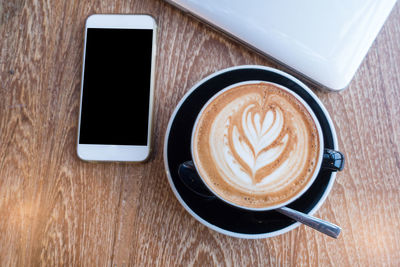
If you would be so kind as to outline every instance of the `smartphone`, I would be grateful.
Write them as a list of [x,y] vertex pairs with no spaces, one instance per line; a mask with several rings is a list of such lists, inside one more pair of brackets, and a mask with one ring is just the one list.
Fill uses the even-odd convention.
[[151,145],[152,118],[154,86],[154,78],[156,43],[156,24],[154,19],[147,15],[116,15],[96,14],[88,17],[86,21],[82,74],[77,150],[78,157],[83,160],[94,161],[127,161],[138,162],[146,160],[149,156]]

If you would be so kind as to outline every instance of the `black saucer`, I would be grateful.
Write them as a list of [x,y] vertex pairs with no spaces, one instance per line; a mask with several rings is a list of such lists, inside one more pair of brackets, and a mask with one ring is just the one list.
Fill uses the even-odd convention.
[[[204,104],[215,94],[226,87],[239,82],[254,80],[272,82],[283,86],[293,91],[303,98],[313,110],[320,123],[323,132],[325,148],[337,149],[336,134],[328,114],[322,104],[310,90],[298,80],[287,74],[274,69],[258,66],[240,66],[223,70],[204,79],[191,89],[180,102],[171,118],[166,134],[164,148],[164,159],[170,185],[178,199],[188,212],[205,225],[219,232],[233,236],[247,238],[262,238],[277,235],[289,231],[300,224],[291,219],[274,211],[255,212],[239,210],[217,199],[207,200],[192,193],[181,181],[178,175],[178,165],[192,158],[190,149],[192,129],[197,116]],[[318,175],[311,187],[298,199],[288,207],[310,214],[316,211],[324,201],[330,191],[336,175],[333,171],[322,170]]]

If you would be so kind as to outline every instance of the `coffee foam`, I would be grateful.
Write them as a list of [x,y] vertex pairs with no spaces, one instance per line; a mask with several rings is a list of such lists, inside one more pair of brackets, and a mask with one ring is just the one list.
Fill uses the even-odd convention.
[[299,100],[289,93],[273,84],[264,83],[240,85],[228,90],[219,95],[204,109],[196,127],[193,139],[193,154],[196,167],[206,183],[212,190],[223,198],[237,205],[253,208],[263,208],[278,205],[287,201],[299,193],[313,176],[320,153],[318,131],[312,118],[308,111]]

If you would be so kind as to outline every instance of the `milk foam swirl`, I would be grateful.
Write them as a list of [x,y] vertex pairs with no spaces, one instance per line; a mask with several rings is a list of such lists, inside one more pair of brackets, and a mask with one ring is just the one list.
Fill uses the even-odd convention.
[[[285,198],[290,192],[298,190],[296,183],[301,185],[307,177],[307,173],[312,172],[318,156],[314,149],[318,141],[315,132],[310,135],[311,119],[304,118],[304,112],[299,112],[299,105],[296,99],[292,96],[258,88],[257,90],[243,90],[235,97],[224,94],[215,100],[215,106],[211,105],[205,116],[202,132],[207,133],[208,145],[207,154],[202,155],[208,157],[205,161],[214,166],[203,166],[209,169],[215,169],[217,174],[211,174],[209,185],[217,191],[212,184],[224,184],[229,192],[236,191],[253,196],[257,195],[268,196],[265,198]],[[272,196],[279,191],[279,196]],[[203,178],[207,174],[202,174]]]

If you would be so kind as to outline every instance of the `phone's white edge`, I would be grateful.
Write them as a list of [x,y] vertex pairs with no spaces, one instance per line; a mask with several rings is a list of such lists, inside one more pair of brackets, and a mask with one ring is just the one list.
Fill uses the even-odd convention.
[[86,28],[109,28],[132,29],[153,29],[156,27],[156,23],[153,17],[149,15],[133,15],[111,14],[93,14],[88,17],[86,21]]
[[134,146],[112,145],[96,145],[82,144],[78,144],[77,150],[77,154],[80,159],[87,161],[129,161],[138,162],[146,160],[148,156],[150,151],[149,146]]
[[[154,85],[157,36],[157,25],[155,19],[149,15],[123,15],[101,14],[95,14],[89,16],[86,21],[84,35],[84,45],[82,65],[79,115],[77,141],[77,155],[81,160],[88,161],[111,161],[134,162],[142,162],[147,160],[151,152],[152,138],[151,134],[153,126]],[[83,88],[83,83],[86,49],[87,28],[101,28],[134,29],[153,29],[152,55],[150,87],[149,112],[147,145],[143,146],[109,145],[79,144],[80,134]]]

